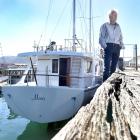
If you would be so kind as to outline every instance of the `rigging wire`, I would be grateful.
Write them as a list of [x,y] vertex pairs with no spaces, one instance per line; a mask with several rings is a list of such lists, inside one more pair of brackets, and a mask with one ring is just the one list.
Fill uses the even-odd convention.
[[[71,38],[72,32],[71,28],[72,24],[72,14],[70,14],[70,19],[68,31],[68,38]],[[71,11],[71,13],[72,13],[72,12]]]
[[[78,0],[80,10],[81,14],[80,17],[84,17],[84,12],[81,5],[81,2]],[[81,26],[82,38],[84,38],[84,33],[83,26],[83,22],[81,18],[80,19]]]
[[52,9],[53,3],[54,0],[49,0],[48,9],[48,10],[45,21],[45,25],[43,29],[38,42],[37,44],[38,48],[40,44],[44,33],[44,37],[46,35],[47,27],[50,14]]
[[[71,41],[72,35],[72,16],[73,18],[72,13],[72,8],[70,8],[71,10],[70,14],[71,13],[69,16],[68,24],[68,28],[65,35],[65,40],[66,38],[65,42],[64,46],[65,45],[64,47],[68,48],[72,46],[71,42],[68,40],[69,38]],[[67,40],[69,41],[66,42],[66,41]]]
[[[53,32],[52,30],[51,39],[53,37],[58,26],[64,14],[66,9],[69,4],[68,5],[68,1],[66,1],[66,2],[63,9],[62,10],[60,16],[59,16],[55,26],[54,27]],[[70,2],[70,1],[69,0],[69,2]]]
[[[79,4],[79,9],[81,16],[82,14],[83,21],[84,22],[80,21],[82,30],[82,37],[86,39],[86,43],[88,38],[88,37],[87,33],[88,34],[87,30],[88,32],[88,28],[87,23],[86,19],[87,21],[86,16],[87,3],[86,1],[84,5],[86,6],[83,8],[82,9],[81,1],[77,0]],[[44,36],[46,35],[47,27],[50,14],[52,9],[53,1],[54,0],[49,0],[48,11],[47,13],[45,22],[45,26],[42,32],[39,40],[37,46],[39,46],[41,41],[43,37]],[[54,35],[56,30],[57,30],[57,26],[58,27],[63,16],[68,5],[68,1],[66,1],[66,2],[63,9],[62,10],[60,16],[59,16],[57,21],[52,32],[51,37],[51,39]],[[85,31],[82,29],[84,29],[83,27],[83,23],[85,26]],[[71,31],[69,29],[69,34],[70,34]],[[71,21],[70,24],[71,26]],[[71,2],[70,0],[69,2]],[[67,35],[69,36],[71,35]],[[45,40],[44,41],[45,43]]]
[[87,21],[85,20],[87,20],[86,16],[87,2],[86,0],[85,4],[82,5],[86,5],[84,6],[86,7],[82,8],[81,1],[78,0],[79,5],[81,12],[82,16],[81,14],[81,19],[83,19],[84,24],[85,28],[84,26],[85,31],[84,31],[82,26],[83,34],[83,38],[85,38],[84,41],[87,42],[88,38],[88,31],[87,33],[88,29]]

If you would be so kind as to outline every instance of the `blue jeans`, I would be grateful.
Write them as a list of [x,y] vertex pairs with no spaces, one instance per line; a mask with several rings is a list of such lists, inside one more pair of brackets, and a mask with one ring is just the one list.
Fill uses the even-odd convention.
[[107,46],[104,51],[104,70],[103,77],[103,81],[107,80],[110,75],[115,72],[119,58],[120,54],[120,49],[121,49],[120,45],[115,44],[111,43],[107,43]]

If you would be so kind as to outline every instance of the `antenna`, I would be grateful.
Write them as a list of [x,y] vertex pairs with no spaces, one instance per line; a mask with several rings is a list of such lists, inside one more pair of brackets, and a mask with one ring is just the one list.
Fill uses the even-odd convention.
[[72,47],[73,51],[76,51],[76,0],[73,0],[73,46]]

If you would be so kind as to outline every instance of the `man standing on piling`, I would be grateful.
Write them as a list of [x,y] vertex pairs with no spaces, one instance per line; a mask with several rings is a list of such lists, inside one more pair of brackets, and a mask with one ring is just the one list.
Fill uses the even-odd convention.
[[119,25],[116,21],[117,21],[117,15],[118,15],[116,10],[111,10],[109,13],[109,22],[104,23],[101,27],[100,29],[100,33],[99,42],[101,46],[104,50],[104,66],[103,81],[107,80],[107,79],[111,74],[115,72],[118,60],[119,60],[120,52],[120,50],[123,46],[123,41],[121,29]]

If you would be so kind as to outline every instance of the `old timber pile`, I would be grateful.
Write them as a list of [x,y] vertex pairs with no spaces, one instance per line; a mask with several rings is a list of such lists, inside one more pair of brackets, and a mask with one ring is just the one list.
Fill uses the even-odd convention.
[[140,138],[140,73],[136,72],[130,73],[125,72],[125,73],[114,74],[104,83],[99,87],[92,101],[86,106],[81,108],[75,117],[66,124],[56,135],[53,139],[54,140],[139,140]]

